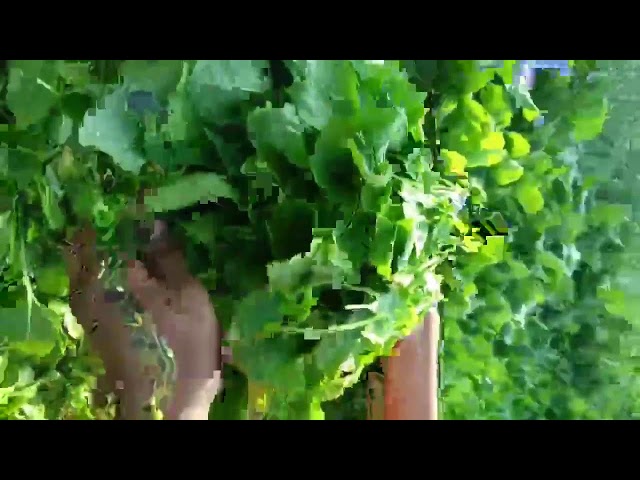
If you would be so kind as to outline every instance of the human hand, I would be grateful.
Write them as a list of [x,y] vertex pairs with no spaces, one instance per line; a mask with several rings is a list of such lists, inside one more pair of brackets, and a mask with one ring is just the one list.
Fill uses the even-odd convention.
[[167,412],[167,418],[188,418],[203,417],[198,412],[208,412],[209,405],[221,387],[221,331],[207,291],[201,283],[189,273],[182,251],[171,241],[163,224],[157,221],[151,245],[146,254],[145,263],[138,261],[130,262],[128,272],[129,287],[136,300],[152,319],[160,336],[166,339],[175,356],[177,367],[177,385],[174,399]]
[[[177,366],[177,379],[174,395],[165,413],[166,418],[205,418],[210,403],[220,387],[220,338],[218,324],[206,290],[188,271],[182,253],[169,241],[164,227],[156,222],[155,238],[146,253],[145,263],[129,260],[127,267],[127,279],[134,298],[146,312],[159,336],[164,338],[173,352]],[[140,418],[138,413],[153,390],[147,369],[132,341],[132,327],[126,325],[120,298],[106,288],[103,281],[98,277],[100,265],[95,248],[95,231],[86,227],[75,235],[65,252],[71,287],[70,305],[74,314],[89,336],[93,347],[103,360],[106,373],[100,384],[105,391],[119,391],[123,418]]]

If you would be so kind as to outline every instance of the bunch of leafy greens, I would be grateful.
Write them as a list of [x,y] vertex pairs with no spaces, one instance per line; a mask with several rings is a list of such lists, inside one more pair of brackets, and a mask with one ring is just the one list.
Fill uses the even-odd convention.
[[631,321],[635,296],[629,291],[631,245],[638,226],[622,205],[630,195],[630,185],[618,188],[621,166],[595,176],[589,157],[597,148],[607,111],[604,92],[608,82],[593,78],[594,61],[571,61],[575,75],[541,74],[533,92],[512,83],[515,61],[8,61],[2,74],[5,124],[0,129],[0,301],[0,418],[102,418],[110,414],[86,406],[97,367],[66,304],[68,285],[58,247],[81,221],[93,224],[108,258],[140,248],[134,227],[150,213],[169,222],[184,244],[191,268],[210,291],[217,313],[232,339],[235,365],[226,371],[227,393],[212,406],[211,418],[344,418],[363,418],[363,373],[419,322],[430,305],[441,300],[444,331],[442,399],[446,418],[628,418],[636,407],[632,400],[611,401],[613,384],[637,391],[629,361],[634,344],[619,342]]
[[[9,368],[31,365],[35,396],[46,394],[39,372],[54,371],[72,343],[64,332],[66,284],[58,247],[70,228],[87,221],[97,227],[101,246],[110,254],[137,249],[134,224],[145,217],[139,208],[165,218],[183,238],[194,271],[210,290],[222,322],[230,329],[237,367],[263,395],[265,418],[322,418],[321,402],[335,398],[357,380],[362,370],[419,323],[425,311],[439,299],[439,279],[434,270],[460,242],[455,201],[463,188],[431,170],[432,155],[423,133],[425,93],[419,93],[395,61],[10,61],[7,72],[6,105],[14,119],[2,132],[2,165],[3,233],[9,240],[4,257],[0,334],[8,341],[5,356]],[[26,404],[17,400],[6,416],[60,416],[42,399]],[[41,409],[35,414],[24,411],[35,404]]]

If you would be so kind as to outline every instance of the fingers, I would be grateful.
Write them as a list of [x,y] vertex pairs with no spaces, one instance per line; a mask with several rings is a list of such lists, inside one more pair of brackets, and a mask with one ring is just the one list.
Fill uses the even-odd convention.
[[164,239],[168,238],[168,227],[166,223],[167,222],[156,220],[153,225],[153,232],[151,238],[157,240]]
[[192,279],[183,254],[177,243],[169,237],[166,224],[157,220],[154,224],[154,232],[148,249],[145,256],[145,263],[148,269],[149,275],[156,278],[161,281],[171,290],[177,290],[189,283]]
[[146,267],[141,262],[136,260],[128,264],[127,276],[130,290],[136,300],[142,308],[148,311],[155,311],[158,306],[163,304],[166,299],[167,295],[166,289],[159,283],[157,279],[151,277]]

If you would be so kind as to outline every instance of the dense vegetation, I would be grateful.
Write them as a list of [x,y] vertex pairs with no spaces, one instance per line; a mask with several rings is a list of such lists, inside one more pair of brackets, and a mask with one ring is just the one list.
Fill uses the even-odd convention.
[[211,418],[246,418],[247,405],[270,419],[364,418],[364,375],[439,300],[444,330],[442,399],[444,418],[630,418],[636,413],[639,383],[634,379],[634,314],[640,299],[633,290],[638,216],[634,212],[633,109],[625,108],[635,89],[634,76],[624,76],[638,62],[569,61],[572,75],[552,69],[539,71],[532,89],[518,82],[517,61],[181,61],[5,61],[2,73],[0,147],[0,340],[0,418],[103,418],[110,415],[87,406],[99,364],[91,355],[66,302],[68,286],[59,248],[78,224],[88,221],[96,227],[109,270],[118,271],[117,251],[138,251],[137,225],[152,214],[167,220],[184,244],[192,269],[208,288],[221,321],[231,333],[235,365],[226,369],[227,391],[212,407]]

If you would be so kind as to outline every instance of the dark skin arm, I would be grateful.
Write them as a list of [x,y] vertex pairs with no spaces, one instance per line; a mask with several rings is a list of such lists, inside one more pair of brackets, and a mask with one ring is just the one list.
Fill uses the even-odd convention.
[[370,419],[379,420],[437,420],[438,416],[437,394],[438,390],[438,352],[440,319],[435,307],[429,313],[420,328],[397,345],[392,356],[383,360],[384,376],[372,375],[369,379],[369,388],[372,393],[369,398]]
[[[178,371],[176,392],[164,411],[166,419],[207,419],[210,404],[221,385],[220,366],[221,359],[219,326],[206,289],[188,272],[182,253],[167,240],[157,241],[148,254],[148,261],[153,264],[154,276],[150,275],[147,266],[137,261],[130,261],[127,268],[128,285],[136,300],[151,317],[160,335],[164,336],[175,355]],[[151,391],[151,383],[147,373],[143,371],[139,353],[131,345],[131,332],[124,322],[120,305],[105,295],[105,288],[98,277],[99,263],[95,247],[95,232],[87,227],[76,234],[66,252],[66,257],[71,289],[70,302],[73,313],[89,337],[91,346],[104,362],[105,374],[99,381],[98,399],[113,391],[120,399],[120,419],[142,419],[142,408]]]
[[386,360],[385,364],[384,401],[385,405],[384,412],[384,420],[437,420],[438,416],[437,396],[438,390],[438,363],[439,317],[437,312],[434,308],[428,315],[420,329],[404,340],[397,346],[395,354]]

